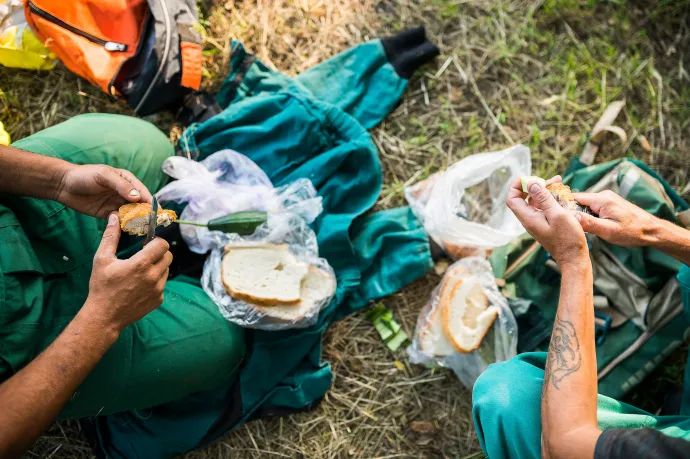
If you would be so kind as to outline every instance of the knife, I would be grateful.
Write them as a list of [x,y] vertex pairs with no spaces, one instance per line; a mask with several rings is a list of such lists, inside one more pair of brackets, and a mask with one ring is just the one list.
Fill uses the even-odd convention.
[[157,224],[157,217],[159,209],[160,208],[157,200],[154,195],[152,203],[152,209],[149,215],[149,219],[148,232],[144,242],[144,246],[155,238],[155,231]]

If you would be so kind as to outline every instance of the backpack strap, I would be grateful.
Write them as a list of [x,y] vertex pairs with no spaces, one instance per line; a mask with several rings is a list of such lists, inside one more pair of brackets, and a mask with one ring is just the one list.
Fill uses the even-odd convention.
[[183,104],[176,116],[176,120],[185,126],[189,126],[193,123],[201,123],[216,115],[222,111],[220,107],[216,102],[214,96],[206,92],[199,91],[187,95],[184,99]]
[[617,126],[612,125],[625,104],[625,101],[618,101],[610,104],[605,110],[603,114],[593,129],[586,144],[583,152],[580,157],[579,161],[586,166],[592,165],[598,152],[604,137],[607,132],[613,133],[619,137],[623,143],[627,143],[627,136],[624,130]]
[[182,68],[180,85],[194,90],[198,90],[200,86],[202,77],[202,54],[201,39],[198,32],[195,31],[192,24],[185,24],[179,23],[177,24],[180,41],[180,53]]

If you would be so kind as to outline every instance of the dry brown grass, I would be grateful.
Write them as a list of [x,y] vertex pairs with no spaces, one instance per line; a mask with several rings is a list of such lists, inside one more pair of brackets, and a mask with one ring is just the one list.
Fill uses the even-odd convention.
[[[688,47],[688,1],[636,2],[621,5],[603,1],[590,7],[576,0],[263,0],[217,1],[203,4],[207,84],[212,89],[226,76],[231,40],[240,39],[269,66],[293,75],[348,47],[421,23],[442,52],[436,62],[415,74],[399,107],[373,133],[384,167],[384,190],[376,207],[383,208],[403,205],[402,188],[469,154],[506,147],[516,141],[532,148],[535,173],[544,176],[563,172],[609,101],[625,98],[628,104],[618,123],[631,135],[627,146],[611,141],[605,150],[608,158],[625,154],[648,161],[687,198],[688,192],[690,97],[685,51]],[[325,359],[332,363],[336,379],[326,399],[310,413],[249,423],[205,450],[188,454],[187,458],[252,457],[366,458],[371,457],[462,457],[479,452],[471,420],[471,394],[448,371],[410,367],[404,352],[390,353],[361,313],[333,325],[324,338]],[[0,117],[16,140],[79,113],[100,111],[130,113],[128,109],[110,100],[61,68],[46,74],[0,70]],[[40,440],[29,456],[87,457],[91,454],[73,423],[61,423]],[[433,273],[384,301],[411,335],[418,311],[439,279]],[[165,114],[152,119],[174,139],[180,133]],[[652,148],[646,151],[639,135],[647,138]]]

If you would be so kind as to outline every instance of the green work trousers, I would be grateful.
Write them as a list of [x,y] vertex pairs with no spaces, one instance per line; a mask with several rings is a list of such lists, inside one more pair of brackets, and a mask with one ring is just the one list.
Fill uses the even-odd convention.
[[[75,393],[62,412],[61,418],[77,418],[145,408],[175,400],[190,394],[230,385],[244,356],[245,344],[243,329],[226,321],[196,280],[178,277],[167,282],[162,306],[126,329]],[[105,221],[80,214],[56,202],[24,197],[0,195],[0,381],[6,380],[27,364],[52,342],[81,308],[87,297],[93,257],[101,239]],[[90,114],[76,117],[17,142],[14,147],[63,159],[76,164],[106,164],[131,171],[154,193],[167,181],[161,170],[162,161],[173,154],[173,148],[164,134],[147,121],[118,115]]]
[[[544,370],[547,353],[542,352],[521,354],[509,361],[493,364],[479,377],[473,388],[473,416],[479,442],[486,455],[491,459],[514,458],[541,458],[541,393],[544,380]],[[645,411],[603,395],[598,395],[598,424],[601,429],[652,427],[670,436],[690,440],[690,365],[685,371],[685,387],[681,412],[679,416],[655,416]],[[684,266],[678,276],[686,312],[690,317],[690,269]]]

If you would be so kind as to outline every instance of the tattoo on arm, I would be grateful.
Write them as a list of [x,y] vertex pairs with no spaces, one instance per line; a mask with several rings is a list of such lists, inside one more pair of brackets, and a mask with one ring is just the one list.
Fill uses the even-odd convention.
[[575,372],[581,367],[582,359],[579,342],[577,337],[575,328],[570,321],[562,320],[556,317],[552,334],[546,365],[543,393],[546,386],[550,381],[554,388],[559,390],[559,385],[566,377]]

